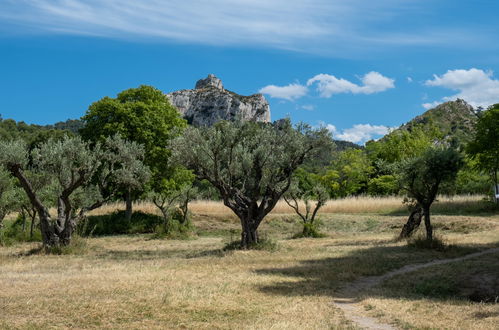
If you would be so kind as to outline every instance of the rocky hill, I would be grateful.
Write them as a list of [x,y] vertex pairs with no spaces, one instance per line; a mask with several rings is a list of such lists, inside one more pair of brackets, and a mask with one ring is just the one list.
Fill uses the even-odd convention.
[[456,101],[452,101],[441,104],[434,108],[427,111],[421,115],[416,117],[391,133],[389,135],[399,130],[404,130],[411,131],[413,127],[418,126],[429,129],[433,127],[439,130],[443,137],[442,140],[456,145],[461,145],[465,144],[472,138],[477,117],[476,113],[472,106],[463,100],[457,99]]
[[195,126],[210,126],[220,120],[231,120],[238,118],[244,120],[248,120],[264,122],[270,122],[270,108],[268,103],[264,96],[260,94],[256,94],[249,96],[243,96],[227,90],[223,86],[222,81],[210,73],[207,78],[199,80],[195,85],[195,89],[189,90],[182,90],[166,94],[170,101],[180,112],[189,123]]

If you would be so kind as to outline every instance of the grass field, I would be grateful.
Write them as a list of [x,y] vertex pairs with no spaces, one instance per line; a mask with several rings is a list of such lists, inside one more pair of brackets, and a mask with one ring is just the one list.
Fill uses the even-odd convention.
[[[37,244],[27,243],[0,248],[0,329],[80,328],[291,329],[308,329],[355,328],[332,303],[340,288],[364,276],[379,275],[406,265],[438,259],[450,258],[493,247],[499,246],[499,216],[496,212],[477,215],[456,211],[457,205],[479,203],[478,199],[473,202],[464,200],[447,201],[449,208],[442,207],[433,218],[437,233],[448,245],[444,251],[420,250],[394,240],[406,218],[393,200],[376,201],[384,208],[351,205],[339,213],[332,205],[322,217],[322,229],[328,236],[320,239],[290,239],[300,228],[300,224],[291,213],[279,208],[262,224],[261,235],[277,240],[277,251],[222,251],[224,244],[239,237],[238,221],[219,204],[203,202],[193,206],[196,235],[190,240],[155,240],[148,235],[119,236],[79,239],[78,253],[70,255],[46,255],[28,253]],[[499,329],[499,304],[469,301],[466,284],[470,279],[492,281],[499,279],[499,254],[493,254],[463,262],[437,266],[392,278],[361,294],[358,303],[367,314],[400,328]],[[98,212],[109,212],[116,204]],[[141,209],[145,210],[150,206],[142,204]]]

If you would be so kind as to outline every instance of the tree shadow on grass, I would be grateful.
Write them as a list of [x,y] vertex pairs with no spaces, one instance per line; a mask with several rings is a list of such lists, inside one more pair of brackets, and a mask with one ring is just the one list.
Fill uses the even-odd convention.
[[[499,242],[495,244],[449,246],[445,251],[440,252],[432,250],[419,249],[403,245],[377,246],[359,249],[340,257],[306,260],[295,266],[283,268],[268,268],[255,270],[257,274],[270,276],[288,277],[289,279],[270,285],[259,286],[258,290],[267,294],[289,296],[327,296],[355,301],[363,294],[354,290],[344,290],[353,282],[362,278],[377,276],[399,269],[406,265],[424,263],[435,260],[453,258],[494,247],[499,246]],[[378,294],[385,296],[381,290]],[[407,298],[414,298],[408,294]]]
[[185,259],[191,259],[207,257],[223,257],[226,253],[221,249],[199,250],[180,249],[146,250],[143,249],[139,250],[133,250],[129,251],[125,250],[105,250],[97,253],[97,257],[99,258],[111,260],[131,260],[135,261],[154,260],[178,258]]

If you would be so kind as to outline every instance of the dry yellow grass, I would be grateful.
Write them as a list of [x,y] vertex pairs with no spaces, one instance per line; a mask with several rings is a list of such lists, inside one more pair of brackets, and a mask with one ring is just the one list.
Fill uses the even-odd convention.
[[[350,197],[328,201],[328,203],[321,209],[321,213],[384,213],[405,211],[406,207],[403,204],[403,198],[399,196],[381,197],[360,196],[358,197]],[[437,211],[450,211],[458,208],[465,209],[473,206],[479,203],[483,200],[484,196],[478,195],[448,196],[440,196],[433,206],[433,209]],[[191,203],[190,207],[193,213],[202,214],[230,214],[233,212],[220,201],[199,200]],[[124,210],[124,203],[114,203],[102,207],[91,214],[95,215],[100,214],[106,214],[118,210]],[[280,201],[270,214],[293,214],[294,210],[289,207],[284,201]],[[136,210],[140,210],[149,213],[159,214],[156,207],[151,203],[141,202],[136,204]]]
[[[145,236],[104,237],[87,239],[88,252],[81,255],[21,255],[34,246],[27,243],[0,249],[0,328],[103,328],[268,329],[320,329],[343,328],[352,326],[331,302],[337,291],[342,285],[362,276],[377,275],[410,263],[462,255],[473,249],[497,245],[499,238],[499,217],[435,216],[435,222],[448,227],[445,237],[448,242],[463,247],[443,252],[414,250],[401,243],[393,242],[392,238],[399,229],[390,227],[394,220],[393,216],[349,215],[340,219],[333,217],[323,219],[331,237],[315,240],[305,239],[280,241],[281,249],[276,252],[250,251],[220,252],[225,239],[221,237],[204,237],[187,241],[152,240]],[[492,328],[499,323],[499,316],[478,317],[480,310],[498,308],[472,304],[455,305],[453,301],[423,301],[415,299],[399,299],[367,296],[360,304],[371,304],[375,308],[368,312],[400,325],[439,328]],[[198,224],[206,230],[212,221],[232,229],[235,222],[211,220],[207,217]],[[286,225],[276,217],[265,223],[264,231]],[[359,231],[344,226],[349,223]],[[439,314],[435,307],[444,311]],[[431,326],[426,320],[431,317]],[[459,232],[463,227],[467,233]]]

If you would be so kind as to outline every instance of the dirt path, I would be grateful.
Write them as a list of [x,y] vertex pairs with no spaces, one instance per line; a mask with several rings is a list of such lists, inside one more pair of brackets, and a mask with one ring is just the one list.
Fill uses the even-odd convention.
[[436,260],[431,262],[411,265],[407,265],[401,268],[379,276],[365,277],[353,282],[341,289],[338,293],[338,297],[344,297],[334,299],[334,304],[344,312],[346,318],[352,321],[358,326],[363,329],[390,330],[395,330],[396,328],[388,324],[381,323],[375,318],[365,316],[361,307],[357,304],[359,301],[357,297],[363,291],[382,283],[383,281],[392,277],[432,266],[461,261],[477,257],[491,253],[499,252],[499,248],[495,248],[470,254],[460,257],[449,259]]

